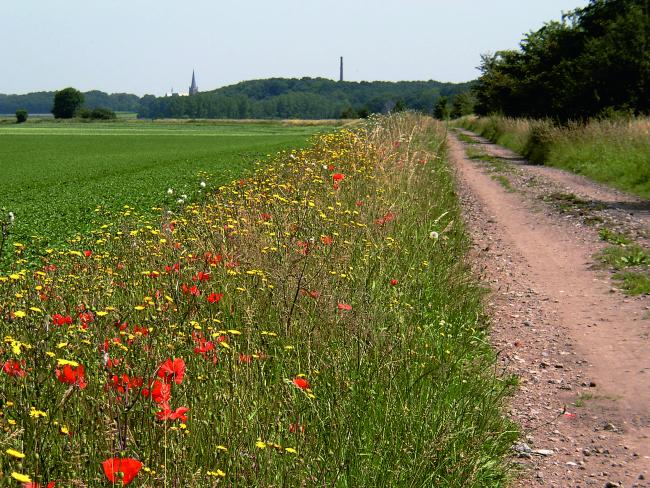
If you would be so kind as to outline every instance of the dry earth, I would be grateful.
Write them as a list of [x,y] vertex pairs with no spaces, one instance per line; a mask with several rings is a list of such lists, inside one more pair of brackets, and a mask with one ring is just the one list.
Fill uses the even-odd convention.
[[[491,287],[490,305],[493,315],[492,339],[504,370],[519,377],[519,390],[510,403],[510,415],[522,428],[522,439],[513,449],[514,460],[522,466],[522,477],[516,486],[587,487],[650,487],[650,297],[629,298],[614,288],[609,271],[596,269],[593,255],[605,246],[597,234],[601,224],[626,232],[644,245],[650,235],[650,203],[556,169],[527,165],[518,155],[476,137],[477,144],[467,145],[451,135],[449,139],[450,157],[457,171],[457,179],[465,216],[474,241],[473,253],[481,279]],[[477,148],[499,158],[497,165],[466,158],[466,152]],[[575,207],[556,196],[571,194],[578,196]]]

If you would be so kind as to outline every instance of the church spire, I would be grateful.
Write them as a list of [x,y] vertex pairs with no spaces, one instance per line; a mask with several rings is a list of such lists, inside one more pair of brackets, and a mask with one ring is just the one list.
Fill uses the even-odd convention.
[[189,93],[190,95],[194,95],[198,93],[198,87],[196,83],[194,70],[193,70],[191,86],[189,88]]

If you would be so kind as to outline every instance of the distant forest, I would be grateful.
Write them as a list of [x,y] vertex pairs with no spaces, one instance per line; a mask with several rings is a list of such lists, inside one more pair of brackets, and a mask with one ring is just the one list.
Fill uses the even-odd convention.
[[470,89],[471,83],[456,84],[433,81],[390,82],[338,82],[321,78],[287,79],[276,78],[272,79],[247,81],[190,97],[162,97],[144,96],[141,101],[140,116],[148,118],[286,118],[327,119],[392,111],[394,109],[410,109],[431,113],[441,97],[451,98]]
[[[127,94],[111,94],[95,91],[85,93],[85,108],[103,107],[111,110],[137,112],[140,118],[286,118],[321,119],[364,116],[370,113],[380,113],[398,109],[410,109],[432,113],[436,104],[445,97],[451,101],[458,95],[469,93],[472,83],[446,83],[434,81],[375,82],[338,82],[321,78],[283,79],[283,78],[247,81],[191,96],[156,97],[148,94],[141,98]],[[19,109],[25,109],[32,113],[49,113],[52,107],[54,92],[41,92],[22,95],[0,95],[0,113],[13,113]]]
[[588,5],[564,15],[561,21],[550,22],[537,31],[528,33],[521,42],[519,50],[500,51],[492,55],[484,55],[481,67],[482,75],[474,88],[477,101],[476,112],[481,115],[493,113],[517,117],[553,118],[560,121],[587,119],[593,117],[606,117],[618,115],[650,114],[650,0],[590,0]]

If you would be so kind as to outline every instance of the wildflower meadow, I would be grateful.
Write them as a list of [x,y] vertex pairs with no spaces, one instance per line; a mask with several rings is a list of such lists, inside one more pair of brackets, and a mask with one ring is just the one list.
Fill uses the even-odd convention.
[[373,118],[361,125],[316,136],[306,149],[284,151],[258,163],[255,172],[212,191],[205,199],[158,213],[125,212],[29,267],[20,258],[25,249],[15,248],[12,268],[0,277],[0,449],[0,487],[200,486],[321,487],[401,486],[502,486],[513,474],[506,456],[518,432],[503,414],[503,404],[514,382],[500,374],[486,336],[489,321],[482,307],[482,293],[465,259],[469,242],[460,218],[453,176],[446,161],[445,126],[427,117],[405,113]]

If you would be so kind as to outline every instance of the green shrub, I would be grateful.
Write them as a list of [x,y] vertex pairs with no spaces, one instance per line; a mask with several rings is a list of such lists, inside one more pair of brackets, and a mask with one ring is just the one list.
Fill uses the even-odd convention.
[[532,123],[530,128],[523,152],[523,156],[532,164],[543,164],[548,160],[554,140],[554,131],[550,122],[544,121]]
[[26,122],[27,118],[28,118],[28,114],[27,110],[22,109],[18,109],[15,114],[17,121],[18,124]]
[[90,115],[90,118],[96,120],[113,120],[117,118],[115,112],[109,109],[99,107],[94,109],[93,109]]
[[78,118],[89,120],[91,117],[91,110],[87,108],[80,108],[76,111],[75,116]]

